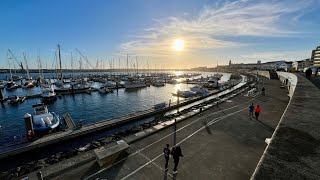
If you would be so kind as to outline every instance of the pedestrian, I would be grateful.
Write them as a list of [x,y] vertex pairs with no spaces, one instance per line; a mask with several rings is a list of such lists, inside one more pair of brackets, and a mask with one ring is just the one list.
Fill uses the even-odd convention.
[[180,157],[183,157],[182,153],[181,148],[180,146],[175,146],[177,147],[173,147],[172,152],[174,163],[173,175],[174,174],[178,173],[177,172],[177,165],[178,167]]
[[256,108],[255,107],[255,112],[256,120],[258,120],[259,115],[261,111],[260,107],[258,104]]
[[265,88],[263,86],[262,91],[262,95],[265,96]]
[[312,72],[311,68],[308,68],[305,72],[307,79],[309,79],[309,81],[312,74]]
[[170,153],[169,144],[167,144],[163,151],[166,162],[165,165],[165,171],[169,170],[168,169],[168,165]]
[[253,117],[253,112],[255,108],[253,104],[253,102],[249,107],[249,116],[250,118]]

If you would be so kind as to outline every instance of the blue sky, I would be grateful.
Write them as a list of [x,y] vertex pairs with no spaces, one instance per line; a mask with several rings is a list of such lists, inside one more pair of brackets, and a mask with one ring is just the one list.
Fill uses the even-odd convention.
[[[132,59],[138,57],[140,68],[146,67],[146,63],[149,62],[150,67],[158,67],[171,68],[175,67],[186,68],[197,66],[214,66],[218,63],[226,65],[230,58],[234,63],[278,60],[280,59],[295,60],[309,57],[312,49],[320,44],[320,0],[302,0],[260,1],[241,0],[237,1],[189,0],[130,0],[124,1],[86,0],[57,0],[53,1],[43,0],[23,1],[13,0],[1,2],[0,11],[0,68],[7,68],[9,64],[7,58],[7,49],[10,49],[19,60],[23,60],[22,52],[26,52],[29,65],[33,68],[37,67],[36,57],[40,55],[43,65],[51,69],[57,44],[61,44],[62,52],[62,59],[64,67],[70,67],[71,61],[70,53],[73,53],[75,67],[81,56],[74,49],[79,48],[95,67],[97,60],[103,60],[106,67],[109,60],[115,59],[118,67],[118,59],[121,58],[121,66],[125,67],[125,56],[128,52]],[[171,47],[175,39],[182,39],[185,43],[185,49],[177,54]],[[11,61],[11,66],[15,65]]]

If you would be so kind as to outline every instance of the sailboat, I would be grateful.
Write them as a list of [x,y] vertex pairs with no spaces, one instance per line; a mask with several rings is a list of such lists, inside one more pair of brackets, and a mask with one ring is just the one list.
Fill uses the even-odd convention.
[[24,52],[23,54],[26,65],[27,77],[25,83],[23,85],[24,88],[29,88],[27,89],[32,88],[34,87],[33,81],[32,83],[32,78],[30,77],[29,68],[28,70],[28,65],[26,57],[26,55]]
[[58,79],[58,76],[56,82],[55,80],[55,85],[58,86],[62,86],[64,85],[62,71],[61,56],[60,50],[60,46],[58,43],[58,51],[59,65],[59,73],[60,77]]
[[12,79],[12,72],[10,64],[10,61],[9,63],[9,67],[10,73],[11,79],[10,77],[11,80],[4,85],[5,89],[8,90],[13,90],[18,88],[19,87]]

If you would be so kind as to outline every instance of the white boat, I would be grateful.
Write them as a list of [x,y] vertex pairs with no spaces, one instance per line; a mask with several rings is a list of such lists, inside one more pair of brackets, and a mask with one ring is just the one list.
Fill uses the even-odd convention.
[[43,89],[43,91],[41,95],[41,98],[43,102],[50,102],[56,100],[57,97],[55,92],[54,91],[53,87],[52,89]]
[[203,87],[198,86],[200,85],[195,85],[195,86],[190,88],[190,90],[196,93],[197,94],[203,95],[207,95],[209,93],[208,89],[207,89]]
[[103,86],[102,86],[97,90],[101,93],[104,94],[113,93],[113,90]]
[[223,75],[218,73],[216,74],[215,75],[214,73],[213,78],[220,80]]
[[159,80],[157,80],[153,82],[152,85],[156,87],[161,87],[165,86],[165,84]]
[[27,118],[27,117],[31,117],[33,126],[33,130],[36,132],[40,132],[42,133],[49,132],[58,127],[60,123],[60,117],[53,112],[49,112],[47,106],[46,106],[43,104],[36,104],[38,105],[33,105],[34,111],[34,115],[31,115],[27,113],[24,117]]
[[9,96],[7,100],[8,102],[8,103],[12,104],[16,104],[22,102],[26,99],[25,97],[21,97],[14,95],[13,96]]
[[63,80],[59,80],[59,79],[55,81],[55,85],[60,87],[64,85],[64,84]]
[[112,83],[108,81],[102,85],[105,87],[112,88],[113,88],[116,86]]
[[186,98],[195,96],[197,94],[195,92],[186,90],[184,91],[179,91],[176,93],[172,93],[173,95],[182,97]]
[[177,80],[173,79],[171,79],[167,81],[167,83],[172,84],[177,84],[178,83]]
[[91,88],[90,84],[88,83],[87,82],[85,79],[80,79],[77,84],[73,86],[73,90],[87,90]]
[[209,88],[218,88],[220,78],[223,76],[219,74],[215,74],[212,78],[210,78],[207,82],[203,84],[204,87]]
[[24,83],[23,87],[26,88],[33,88],[34,86],[33,82],[32,81],[28,81]]
[[19,87],[15,82],[11,81],[9,83],[8,81],[5,85],[5,89],[7,90],[11,90],[16,89]]
[[124,86],[127,90],[128,89],[143,88],[146,87],[146,84],[143,82],[139,80],[132,80],[132,79],[128,81],[125,81]]

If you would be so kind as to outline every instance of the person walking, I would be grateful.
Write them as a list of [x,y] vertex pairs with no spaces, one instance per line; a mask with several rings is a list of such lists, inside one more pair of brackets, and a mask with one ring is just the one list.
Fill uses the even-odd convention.
[[174,165],[173,174],[176,174],[177,172],[177,165],[178,167],[180,157],[183,157],[182,153],[181,148],[180,146],[175,146],[177,147],[174,147],[172,151],[173,151],[172,154],[173,155]]
[[259,115],[261,111],[260,107],[258,104],[257,107],[255,109],[255,115],[257,121],[259,116]]
[[168,165],[170,153],[169,144],[167,144],[163,151],[166,162],[165,165],[165,171],[169,170],[168,169]]
[[253,102],[249,107],[249,116],[250,118],[253,117],[253,112],[255,108],[253,104]]
[[262,95],[265,96],[265,88],[263,86],[262,91]]

